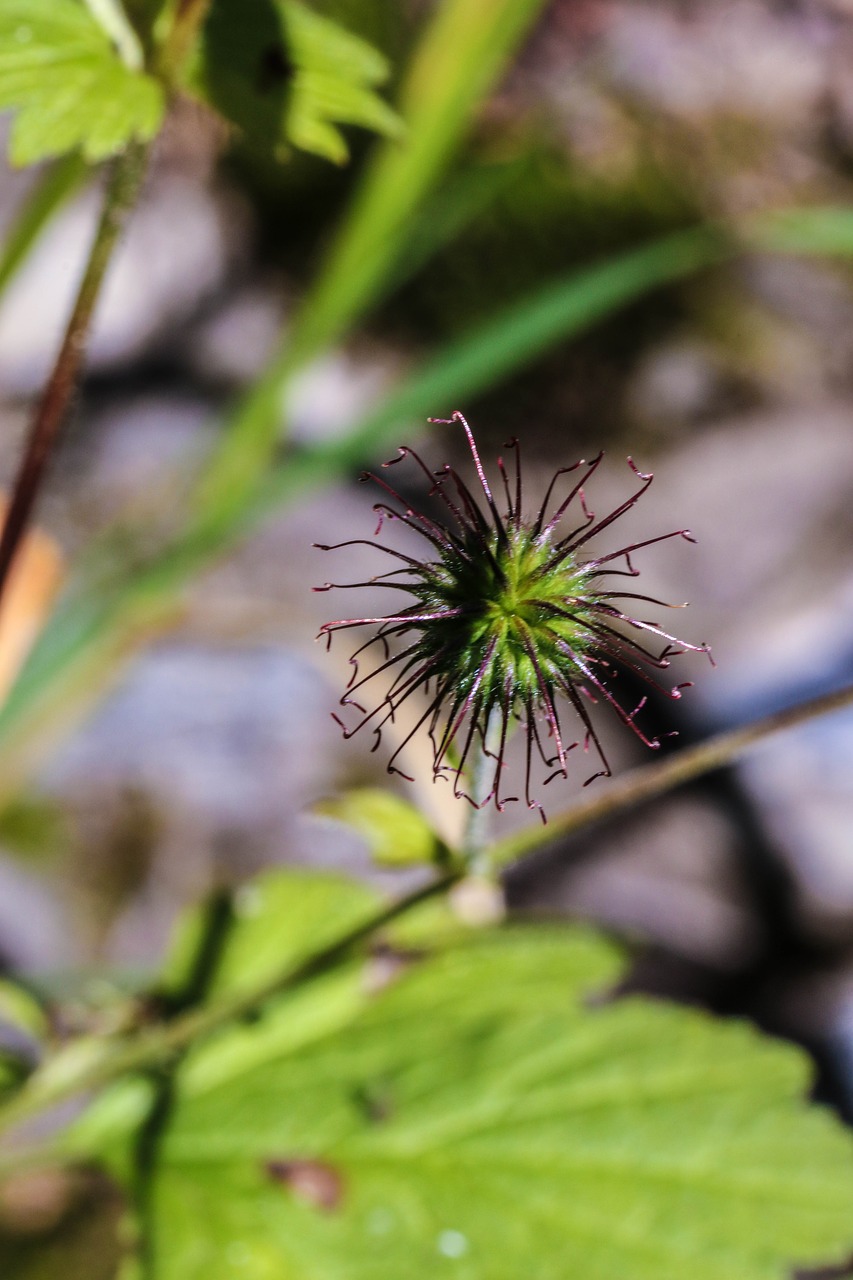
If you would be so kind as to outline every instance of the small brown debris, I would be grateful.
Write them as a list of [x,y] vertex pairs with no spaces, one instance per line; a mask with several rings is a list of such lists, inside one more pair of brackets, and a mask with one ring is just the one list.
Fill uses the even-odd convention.
[[297,1199],[325,1212],[332,1212],[339,1208],[344,1194],[344,1181],[340,1172],[328,1163],[310,1159],[269,1159],[265,1165],[266,1173],[276,1181],[288,1187]]

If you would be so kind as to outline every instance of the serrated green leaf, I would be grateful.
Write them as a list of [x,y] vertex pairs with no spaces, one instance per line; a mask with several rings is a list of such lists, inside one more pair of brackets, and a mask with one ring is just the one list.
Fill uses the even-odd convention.
[[[272,870],[247,883],[237,894],[233,924],[206,994],[211,1004],[282,975],[375,917],[383,903],[377,892],[341,875]],[[369,998],[362,959],[355,959],[277,999],[259,1024],[226,1028],[215,1038],[216,1053],[201,1057],[201,1072],[214,1079],[239,1081],[249,1062],[265,1062],[350,1022]],[[89,1159],[96,1154],[113,1168],[117,1176],[128,1177],[131,1157],[126,1140],[143,1120],[151,1101],[151,1081],[125,1078],[106,1091],[63,1135],[64,1150],[72,1158]],[[183,991],[197,953],[205,916],[203,910],[193,909],[179,922],[157,991],[162,995]]]
[[129,68],[114,49],[106,32],[78,0],[0,0],[0,108],[12,108],[16,113],[9,153],[14,164],[24,165],[79,148],[86,159],[95,162],[116,153],[133,139],[145,140],[155,136],[166,107],[162,88],[153,78]]
[[404,799],[380,788],[355,788],[335,797],[324,799],[314,806],[314,812],[333,819],[353,829],[367,842],[370,855],[378,864],[391,867],[434,862],[439,845],[438,837],[421,813]]
[[748,1026],[636,999],[590,1008],[585,997],[613,980],[619,962],[611,948],[588,932],[512,929],[437,957],[401,979],[344,1027],[276,1046],[260,1022],[222,1064],[219,1043],[202,1046],[187,1060],[154,1194],[157,1280],[190,1280],[215,1273],[222,1280],[387,1280],[444,1275],[472,1280],[685,1280],[782,1280],[791,1264],[836,1257],[852,1240],[853,1161],[849,1137],[827,1112],[802,1102],[810,1070],[800,1051],[762,1038]]
[[348,158],[348,148],[338,124],[359,125],[389,137],[400,135],[400,118],[373,89],[387,79],[389,68],[383,56],[369,44],[294,0],[245,0],[239,5],[214,0],[197,60],[190,76],[191,86],[242,131],[251,145],[274,152],[291,145],[341,164]]

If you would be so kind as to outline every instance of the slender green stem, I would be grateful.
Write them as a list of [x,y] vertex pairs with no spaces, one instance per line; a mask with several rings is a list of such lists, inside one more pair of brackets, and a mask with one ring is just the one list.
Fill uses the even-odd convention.
[[499,745],[501,729],[501,717],[493,712],[487,725],[484,742],[475,741],[472,750],[473,757],[468,771],[470,796],[474,802],[467,814],[461,849],[469,871],[472,875],[488,875],[493,865],[488,841],[491,812],[488,801],[491,790],[495,756]]
[[147,147],[133,145],[115,163],[104,196],[102,211],[79,289],[52,372],[36,411],[16,478],[8,512],[0,539],[0,600],[3,595],[13,563],[29,524],[50,458],[79,382],[94,313],[108,265],[142,181],[147,153]]
[[191,53],[197,37],[210,9],[211,0],[177,0],[174,19],[157,61],[157,71],[167,84],[175,86]]
[[853,684],[839,690],[813,698],[767,716],[741,728],[721,733],[656,764],[638,768],[617,779],[599,793],[574,805],[561,814],[549,819],[547,826],[523,830],[499,842],[491,851],[495,866],[506,866],[546,845],[602,820],[610,818],[651,800],[683,784],[731,763],[759,743],[777,733],[853,705]]
[[[0,1130],[6,1131],[50,1107],[86,1091],[95,1090],[128,1073],[153,1070],[172,1061],[194,1043],[246,1015],[256,1013],[266,1002],[337,964],[373,934],[423,902],[443,894],[467,874],[467,866],[459,865],[419,889],[397,900],[333,944],[301,963],[253,988],[208,1005],[192,1008],[174,1019],[126,1037],[105,1040],[96,1054],[58,1072],[47,1067],[37,1071],[0,1113]],[[550,822],[548,827],[523,831],[498,843],[491,851],[491,866],[504,866],[556,839],[646,802],[682,784],[728,764],[771,735],[853,705],[853,684],[840,690],[814,698],[764,718],[748,726],[716,736],[657,765],[631,772],[594,798],[576,805]],[[32,1150],[27,1148],[27,1159],[32,1160]]]
[[462,869],[449,872],[384,908],[363,924],[297,966],[253,988],[224,998],[216,1003],[193,1008],[171,1021],[147,1028],[131,1037],[107,1039],[92,1054],[60,1071],[51,1068],[51,1064],[33,1074],[22,1089],[0,1112],[0,1131],[5,1131],[76,1095],[97,1089],[126,1074],[153,1070],[172,1061],[190,1046],[223,1027],[259,1010],[266,1002],[327,970],[348,956],[369,937],[420,904],[445,892],[463,876]]

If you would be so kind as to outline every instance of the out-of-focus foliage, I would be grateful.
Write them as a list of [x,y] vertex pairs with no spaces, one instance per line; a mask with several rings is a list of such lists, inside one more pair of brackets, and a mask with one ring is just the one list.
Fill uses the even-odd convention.
[[[371,919],[381,903],[379,896],[370,888],[336,876],[271,873],[241,887],[234,906],[235,924],[228,932],[223,951],[219,955],[207,989],[207,998],[256,986],[307,959]],[[160,985],[164,992],[182,988],[198,950],[200,932],[206,927],[203,910],[188,912],[177,931]]]
[[[142,998],[110,991],[101,1003],[62,999],[53,1042],[40,1006],[11,982],[0,990],[0,1028],[11,1036],[0,1070],[9,1110],[103,1091],[48,1155],[106,1165],[123,1183],[138,1232],[116,1230],[116,1197],[107,1209],[106,1249],[77,1239],[74,1219],[47,1231],[47,1243],[0,1242],[0,1271],[34,1280],[106,1255],[111,1275],[120,1238],[128,1252],[121,1280],[186,1280],[209,1275],[257,1280],[388,1280],[446,1272],[463,1280],[588,1277],[592,1280],[778,1280],[792,1264],[826,1261],[850,1250],[851,1144],[831,1115],[803,1101],[810,1077],[804,1056],[745,1027],[647,1001],[596,1001],[621,971],[615,950],[589,931],[524,926],[473,934],[444,895],[391,922],[380,894],[336,877],[274,873],[214,895],[183,918],[159,981]],[[551,154],[512,94],[481,110],[543,5],[540,0],[450,0],[405,11],[412,50],[393,109],[377,91],[390,71],[385,56],[346,29],[357,2],[319,14],[293,0],[215,0],[186,73],[194,96],[213,106],[256,162],[271,171],[296,148],[339,164],[349,157],[351,123],[381,134],[356,183],[312,236],[311,262],[324,235],[331,245],[317,273],[302,264],[303,294],[264,372],[226,419],[180,529],[123,560],[125,530],[82,569],[0,712],[0,803],[14,797],[131,655],[170,624],[187,584],[271,509],[364,465],[422,418],[494,389],[547,354],[562,362],[573,340],[651,293],[748,254],[851,255],[851,214],[842,205],[761,212],[733,198],[714,204],[695,176],[726,153],[692,155],[677,173],[678,130],[649,129],[627,90],[619,113],[571,76],[562,105],[572,127],[623,131],[625,165],[595,165],[579,144],[548,191],[526,179],[525,155]],[[0,104],[14,109],[12,155],[19,163],[70,153],[32,189],[0,259],[0,289],[14,275],[52,216],[80,183],[86,166],[158,131],[164,99],[159,58],[178,0],[0,0]],[[371,407],[349,410],[337,437],[287,445],[295,378],[415,279],[428,291],[428,266],[446,250],[443,275],[410,328],[428,347]],[[362,833],[378,863],[455,862],[417,813],[397,797],[359,788],[331,802],[327,812]],[[24,809],[7,811],[0,837],[37,847],[51,844],[51,830]],[[499,194],[512,214],[500,225]],[[475,120],[479,141],[463,150]]]
[[219,1],[212,5],[189,84],[244,133],[250,145],[284,155],[289,144],[341,164],[348,158],[348,146],[338,124],[359,125],[388,136],[398,137],[402,127],[398,116],[373,90],[388,78],[389,67],[382,55],[370,45],[295,0],[246,0],[239,6]]
[[163,88],[155,79],[123,61],[104,30],[79,0],[0,0],[0,108],[14,108],[16,115],[9,155],[15,164],[25,165],[79,148],[87,161],[94,162],[114,154],[134,138],[141,141],[152,138],[162,122],[165,100]]
[[[274,151],[289,144],[341,164],[349,150],[338,124],[355,124],[395,137],[401,132],[399,117],[373,90],[388,77],[387,62],[372,46],[294,0],[254,0],[251,5],[214,4],[188,79],[194,90],[244,132],[254,145]],[[105,159],[133,140],[152,139],[162,122],[167,92],[156,76],[141,69],[141,46],[130,45],[136,57],[123,57],[113,31],[102,26],[80,0],[2,0],[0,7],[0,105],[17,111],[9,152],[14,164],[25,165],[78,148],[89,163]]]
[[[748,1027],[637,999],[589,1004],[618,977],[619,959],[613,948],[583,929],[513,928],[483,935],[394,976],[388,988],[368,997],[371,960],[325,977],[274,1003],[256,1024],[227,1031],[191,1053],[179,1073],[176,1098],[153,1189],[151,1237],[157,1280],[190,1280],[207,1275],[375,1280],[435,1274],[438,1266],[460,1275],[510,1280],[529,1273],[555,1280],[574,1275],[656,1280],[778,1279],[787,1261],[834,1257],[848,1244],[853,1152],[849,1138],[829,1114],[802,1104],[810,1070],[800,1051],[764,1039]],[[350,911],[344,883],[279,874],[258,882],[254,904],[234,930],[217,992],[243,988],[252,953],[274,935],[294,940],[294,958],[308,946],[322,901],[356,921],[364,909],[365,890],[353,885]]]
[[422,814],[410,804],[395,794],[375,788],[359,788],[323,800],[315,806],[315,812],[333,819],[354,830],[366,841],[372,858],[379,864],[389,866],[403,866],[434,861],[437,848],[436,836]]

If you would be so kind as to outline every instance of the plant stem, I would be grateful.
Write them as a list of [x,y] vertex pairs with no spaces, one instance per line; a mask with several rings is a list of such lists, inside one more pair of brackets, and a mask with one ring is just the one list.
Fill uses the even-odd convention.
[[[170,1063],[191,1045],[225,1026],[259,1010],[269,1000],[324,972],[345,958],[374,933],[422,903],[444,893],[463,877],[463,869],[457,869],[445,874],[391,904],[337,941],[299,964],[252,989],[225,997],[217,1003],[191,1009],[171,1021],[138,1032],[132,1037],[105,1039],[100,1051],[76,1065],[67,1065],[65,1070],[51,1072],[46,1080],[43,1071],[35,1072],[21,1090],[0,1112],[0,1132],[7,1131],[45,1110],[81,1093],[97,1089],[126,1074],[150,1071],[165,1063]],[[14,1159],[13,1155],[5,1163],[8,1168]]]
[[488,846],[490,811],[487,803],[491,789],[491,777],[494,767],[494,752],[499,744],[501,728],[500,716],[492,713],[487,724],[483,742],[475,742],[472,762],[468,772],[470,793],[473,803],[468,811],[460,853],[466,861],[468,871],[473,875],[488,875],[492,867],[491,851]]
[[109,37],[124,64],[133,71],[141,71],[144,61],[143,50],[137,33],[128,19],[121,4],[115,0],[84,0],[93,16]]
[[[0,1113],[0,1129],[6,1130],[82,1092],[97,1089],[125,1074],[150,1070],[171,1062],[189,1046],[230,1023],[257,1012],[269,1000],[322,973],[352,953],[367,938],[423,902],[445,893],[468,873],[464,864],[459,866],[384,908],[369,920],[301,964],[253,988],[228,997],[215,1004],[192,1008],[169,1022],[120,1039],[105,1040],[97,1055],[59,1072],[37,1071]],[[613,783],[605,793],[577,805],[550,822],[548,827],[519,832],[491,848],[491,866],[504,866],[551,841],[650,800],[681,784],[728,764],[771,735],[853,705],[853,684],[840,690],[808,700],[739,729],[720,734],[657,765],[632,772]],[[5,1163],[7,1167],[14,1161],[14,1152]],[[32,1148],[26,1155],[32,1161]]]
[[178,0],[172,25],[162,47],[158,60],[157,71],[167,84],[174,87],[177,83],[210,8],[211,0]]
[[578,830],[647,802],[685,783],[733,762],[755,745],[774,734],[853,705],[853,684],[839,690],[810,699],[767,716],[743,727],[718,734],[659,763],[633,770],[613,782],[602,792],[576,804],[555,818],[549,818],[547,826],[523,830],[497,843],[490,852],[495,865],[505,867],[519,858]]
[[115,162],[105,193],[101,215],[78,292],[53,369],[36,411],[16,478],[0,542],[0,601],[3,596],[15,558],[27,529],[49,460],[79,382],[94,312],[109,262],[141,184],[148,148],[137,144],[132,146]]

